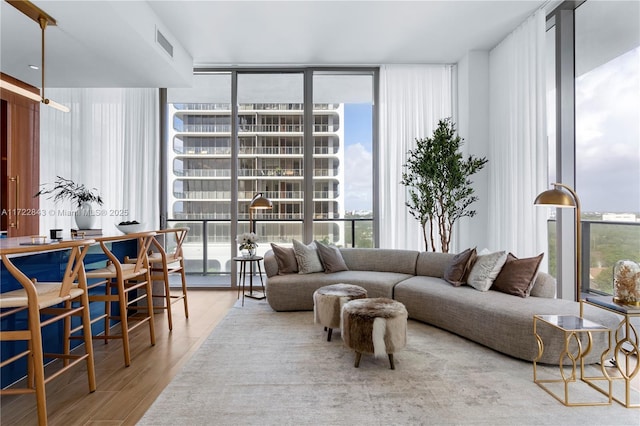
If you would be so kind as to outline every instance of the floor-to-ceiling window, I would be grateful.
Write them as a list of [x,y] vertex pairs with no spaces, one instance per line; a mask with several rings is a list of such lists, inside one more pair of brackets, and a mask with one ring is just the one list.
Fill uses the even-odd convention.
[[267,252],[271,242],[290,246],[292,238],[303,240],[319,239],[341,246],[372,247],[375,243],[373,228],[373,143],[375,69],[351,69],[317,70],[316,69],[205,70],[195,73],[193,87],[188,89],[167,89],[166,125],[167,153],[164,164],[166,185],[166,214],[168,226],[187,225],[192,229],[184,249],[192,284],[207,285],[213,281],[196,277],[218,277],[214,285],[233,285],[235,276],[233,257],[237,255],[236,235],[250,230],[248,205],[255,193],[261,193],[273,202],[273,210],[254,211],[255,230],[259,237],[258,255]]
[[342,246],[373,247],[375,243],[373,232],[373,191],[373,169],[372,171],[374,77],[372,73],[340,71],[316,71],[313,75],[313,99],[315,120],[313,130],[314,148],[313,152],[314,166],[314,222],[313,235],[315,239]]
[[[583,270],[583,290],[612,294],[612,267],[617,260],[626,259],[640,261],[640,123],[640,3],[587,1],[582,3],[568,2],[564,5],[564,11],[554,14],[548,34],[550,67],[554,72],[548,74],[550,100],[549,117],[550,153],[561,153],[558,157],[551,157],[550,181],[571,180],[581,200],[583,240],[582,248]],[[573,96],[558,102],[564,94],[556,92],[557,83],[570,68],[562,65],[569,56],[572,67]],[[555,222],[550,222],[550,253],[555,253]],[[573,127],[573,140],[568,140],[569,133],[557,134],[556,130],[564,127]],[[573,123],[567,122],[567,110],[573,114]],[[564,113],[563,121],[559,127],[556,118]],[[556,272],[556,263],[552,259],[552,272]],[[568,247],[571,242],[563,241],[560,246]]]

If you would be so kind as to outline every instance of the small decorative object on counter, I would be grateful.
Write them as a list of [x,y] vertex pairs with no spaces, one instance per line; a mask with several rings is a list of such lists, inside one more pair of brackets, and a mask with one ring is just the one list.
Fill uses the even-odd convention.
[[614,286],[614,301],[618,303],[640,306],[640,265],[634,261],[628,260],[619,260],[614,266],[613,272]]

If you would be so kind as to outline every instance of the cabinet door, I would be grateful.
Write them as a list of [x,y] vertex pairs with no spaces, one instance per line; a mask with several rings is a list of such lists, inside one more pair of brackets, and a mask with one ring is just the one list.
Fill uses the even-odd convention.
[[7,236],[13,237],[39,234],[39,200],[33,197],[39,187],[39,103],[17,96],[13,96],[6,104],[6,145],[7,165],[6,176],[3,176],[3,186],[7,197],[3,196],[3,200],[6,204],[6,216]]

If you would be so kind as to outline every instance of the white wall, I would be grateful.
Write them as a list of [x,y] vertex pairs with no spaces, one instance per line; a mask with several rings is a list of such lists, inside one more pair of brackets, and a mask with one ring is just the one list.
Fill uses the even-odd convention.
[[464,140],[462,151],[465,156],[472,155],[479,157],[486,156],[489,161],[482,170],[471,177],[475,191],[475,195],[480,199],[470,207],[477,212],[473,218],[466,217],[459,220],[453,235],[453,244],[452,252],[458,252],[470,247],[477,247],[479,251],[486,247],[488,215],[488,169],[492,164],[488,155],[489,149],[489,51],[469,51],[458,63],[458,133]]

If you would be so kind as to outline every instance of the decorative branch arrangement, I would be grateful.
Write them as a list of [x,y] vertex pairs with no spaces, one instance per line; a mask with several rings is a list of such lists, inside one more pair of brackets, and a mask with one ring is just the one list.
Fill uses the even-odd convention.
[[416,139],[416,149],[408,151],[408,157],[401,183],[408,188],[410,200],[404,204],[411,209],[410,214],[421,223],[426,250],[436,250],[436,235],[440,236],[440,249],[448,254],[453,226],[456,220],[464,216],[472,217],[477,213],[469,206],[478,199],[473,193],[472,182],[469,177],[483,168],[488,161],[486,157],[478,158],[471,155],[465,160],[459,150],[462,144],[463,139],[456,135],[456,129],[450,118],[440,120],[431,138]]
[[47,194],[51,194],[47,199],[52,199],[56,202],[68,199],[75,203],[79,209],[84,202],[94,202],[101,206],[104,203],[96,188],[89,189],[83,184],[77,184],[70,179],[66,179],[60,176],[57,176],[56,181],[52,184],[41,184],[43,188],[33,196],[36,197]]

